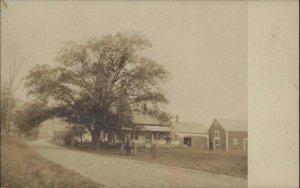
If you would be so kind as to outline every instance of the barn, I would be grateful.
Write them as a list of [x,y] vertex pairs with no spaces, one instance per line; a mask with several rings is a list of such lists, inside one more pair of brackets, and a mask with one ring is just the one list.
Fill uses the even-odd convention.
[[214,119],[214,120],[209,128],[209,148],[212,150],[216,150],[237,151],[247,151],[248,149],[248,140],[247,121],[245,120],[240,120],[224,119],[220,118],[218,119]]

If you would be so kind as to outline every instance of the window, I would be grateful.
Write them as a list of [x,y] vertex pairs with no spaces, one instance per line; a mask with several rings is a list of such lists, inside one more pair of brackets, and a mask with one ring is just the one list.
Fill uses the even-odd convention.
[[215,139],[214,142],[214,149],[220,149],[220,140],[219,139]]
[[130,136],[131,141],[134,137],[134,135],[133,131],[130,135]]
[[123,139],[123,136],[121,134],[117,134],[117,139],[119,140]]
[[158,135],[158,140],[163,140],[164,136],[162,133],[157,133]]
[[214,136],[215,138],[219,138],[219,131],[214,131]]
[[138,133],[135,133],[135,140],[138,140]]
[[233,139],[233,144],[236,145],[238,145],[238,139],[236,138]]
[[151,143],[151,134],[147,134],[146,133],[145,138],[146,143]]

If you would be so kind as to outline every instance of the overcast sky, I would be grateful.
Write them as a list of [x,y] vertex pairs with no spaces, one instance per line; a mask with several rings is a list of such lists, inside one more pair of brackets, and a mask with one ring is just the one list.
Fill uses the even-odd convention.
[[[17,1],[8,1],[8,8],[1,7],[1,53],[2,72],[13,59],[21,59],[25,55],[24,73],[37,64],[54,64],[53,60],[63,43],[71,40],[78,41],[93,36],[100,36],[110,33],[129,31],[139,32],[150,40],[153,46],[148,53],[159,63],[166,65],[172,76],[170,83],[166,86],[167,96],[171,100],[166,110],[174,115],[178,114],[180,121],[210,123],[216,117],[235,119],[247,119],[247,2],[232,1],[228,2],[215,1],[211,2],[204,1],[198,2],[119,2],[90,1],[84,2],[74,1],[70,2],[48,1],[43,2],[29,1],[25,2]],[[24,97],[24,89],[18,93],[18,97]]]

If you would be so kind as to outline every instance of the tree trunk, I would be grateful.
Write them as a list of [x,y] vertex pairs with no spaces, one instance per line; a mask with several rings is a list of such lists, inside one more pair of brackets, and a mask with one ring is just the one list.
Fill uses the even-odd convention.
[[99,148],[100,138],[100,131],[93,131],[92,135],[91,133],[92,137],[92,142],[93,146],[97,149]]
[[5,130],[5,135],[7,135],[10,129],[10,118],[11,108],[10,110],[11,106],[11,88],[10,86],[8,93],[7,109],[6,115]]
[[83,145],[82,140],[82,134],[80,134],[80,141],[81,147]]

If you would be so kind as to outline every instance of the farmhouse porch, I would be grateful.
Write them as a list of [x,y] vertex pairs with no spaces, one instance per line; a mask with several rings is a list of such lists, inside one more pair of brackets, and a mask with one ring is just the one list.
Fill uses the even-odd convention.
[[125,127],[122,128],[122,132],[118,133],[114,133],[108,134],[107,141],[108,139],[108,145],[115,146],[121,145],[129,140],[130,142],[135,144],[139,147],[146,148],[150,148],[152,144],[156,143],[158,147],[172,147],[171,144],[171,131],[170,127],[163,126],[147,125],[139,125],[135,127],[137,128]]

